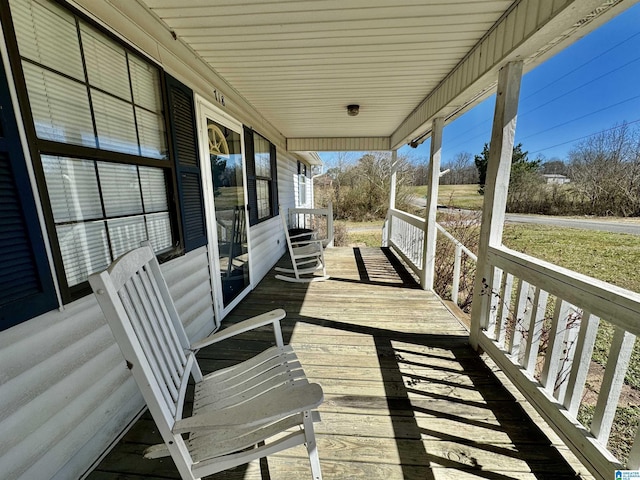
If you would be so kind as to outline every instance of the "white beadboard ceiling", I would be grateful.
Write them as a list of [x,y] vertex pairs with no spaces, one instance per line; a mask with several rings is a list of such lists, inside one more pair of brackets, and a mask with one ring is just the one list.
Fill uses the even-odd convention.
[[[524,55],[525,62],[560,39],[566,44],[596,25],[592,19],[615,5],[634,1],[553,0],[302,0],[137,0],[144,5],[226,81],[288,139],[343,138],[383,138],[383,144],[396,145],[429,128],[431,113],[450,115],[487,95],[486,89],[496,80],[476,81],[525,43],[529,44]],[[481,59],[479,44],[498,28],[500,21],[503,33],[489,47],[485,68],[470,68],[441,107],[440,112],[417,112],[459,65],[475,52]],[[347,104],[360,104],[360,114],[356,117],[346,116]],[[545,26],[555,17],[564,17],[552,28]],[[500,47],[508,42],[510,50]]]

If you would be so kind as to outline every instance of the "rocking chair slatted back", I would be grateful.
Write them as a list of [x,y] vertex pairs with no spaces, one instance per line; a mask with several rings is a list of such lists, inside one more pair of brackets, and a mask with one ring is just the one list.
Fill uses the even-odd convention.
[[[133,256],[125,257],[126,261],[117,261],[105,272],[89,279],[95,291],[102,290],[120,320],[110,325],[134,376],[143,376],[150,389],[142,392],[149,407],[157,409],[165,420],[167,429],[171,430],[175,422],[181,418],[183,401],[190,372],[196,368],[196,375],[200,375],[193,353],[189,351],[189,344],[182,328],[175,328],[175,323],[179,319],[166,284],[162,281],[162,276],[151,270],[158,267],[151,249],[138,249]],[[120,336],[124,336],[128,340],[123,342]],[[109,275],[112,282],[105,281]],[[168,298],[169,302],[159,300]]]

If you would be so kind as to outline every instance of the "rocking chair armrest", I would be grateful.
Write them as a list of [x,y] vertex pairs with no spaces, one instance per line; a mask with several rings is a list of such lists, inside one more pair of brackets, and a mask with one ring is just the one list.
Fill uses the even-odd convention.
[[293,242],[292,240],[291,245],[294,246],[299,245],[297,244],[304,245],[313,243],[322,244],[325,240],[323,239],[316,239],[312,240],[306,240]]
[[229,327],[215,333],[199,341],[195,342],[191,345],[191,349],[195,351],[207,346],[221,341],[242,333],[270,324],[274,325],[276,340],[279,346],[282,346],[282,336],[280,326],[280,320],[286,316],[286,312],[282,309],[276,309],[265,313],[242,321]]
[[246,402],[229,407],[202,413],[176,421],[172,430],[174,434],[181,434],[198,431],[204,431],[221,428],[248,427],[255,427],[268,424],[305,411],[310,411],[320,405],[324,399],[321,385],[314,383],[305,382],[292,385],[285,385],[271,390],[263,395],[259,395]]
[[311,236],[315,236],[315,232],[304,232],[306,233],[302,233],[294,235],[290,235],[289,237],[290,239],[301,238],[305,238]]

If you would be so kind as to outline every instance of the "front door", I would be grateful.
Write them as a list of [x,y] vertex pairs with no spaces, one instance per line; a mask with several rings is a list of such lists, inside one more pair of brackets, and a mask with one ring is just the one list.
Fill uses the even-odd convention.
[[246,206],[242,145],[241,125],[226,117],[202,100],[200,100],[199,128],[203,153],[203,184],[206,188],[205,199],[210,242],[209,249],[214,267],[212,271],[217,318],[221,319],[227,312],[233,308],[248,291],[250,285]]

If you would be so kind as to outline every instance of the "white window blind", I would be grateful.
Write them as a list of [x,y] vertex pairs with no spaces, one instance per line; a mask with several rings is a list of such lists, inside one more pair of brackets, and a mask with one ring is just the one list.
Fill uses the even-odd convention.
[[46,3],[18,0],[11,0],[10,5],[20,53],[23,57],[84,82],[84,76],[78,36],[74,17],[70,12],[51,2]]
[[102,192],[102,196],[106,216],[111,217],[127,215],[134,215],[143,213],[142,199],[137,171],[137,166],[133,165],[98,162],[98,168]]
[[139,247],[141,242],[147,239],[144,217],[136,216],[111,220],[107,221],[108,229],[114,259],[132,249]]
[[134,55],[128,55],[132,89],[133,93],[133,99],[135,104],[158,114],[162,112],[162,103],[158,87],[160,80],[158,70]]
[[162,168],[43,155],[42,160],[62,258],[69,287],[86,281],[89,274],[104,268],[114,259],[148,239],[157,253],[172,247],[171,223],[168,207],[165,173]]
[[11,0],[11,7],[14,12],[14,24],[23,66],[31,108],[38,138],[53,141],[160,159],[168,158],[165,126],[160,85],[160,72],[156,67],[138,57],[107,35],[48,0]]
[[92,88],[91,93],[98,136],[98,141],[101,149],[103,149],[138,155],[139,153],[133,109],[132,105],[119,99],[96,90]]
[[61,157],[44,155],[42,160],[48,191],[55,222],[60,223],[95,219],[103,216],[98,185],[95,162],[86,160],[72,159]]
[[303,174],[298,174],[298,205],[302,207],[306,205],[307,199],[307,177]]
[[145,212],[149,213],[152,212],[167,211],[168,207],[165,176],[163,171],[157,168],[143,167],[139,167],[140,183],[141,184],[144,207]]
[[87,280],[89,274],[102,270],[108,266],[112,259],[109,253],[105,224],[101,221],[60,225],[56,227],[57,235],[66,276],[69,286],[74,286]]
[[37,136],[42,139],[77,145],[92,147],[96,146],[87,91],[84,85],[29,63],[23,63],[24,74]]
[[89,84],[94,87],[112,94],[131,103],[131,91],[129,83],[126,54],[124,48],[93,28],[85,24],[80,25],[82,43],[82,48],[86,65]]
[[269,182],[265,180],[257,179],[256,181],[257,199],[258,215],[258,219],[262,219],[270,216],[271,211],[270,208]]

